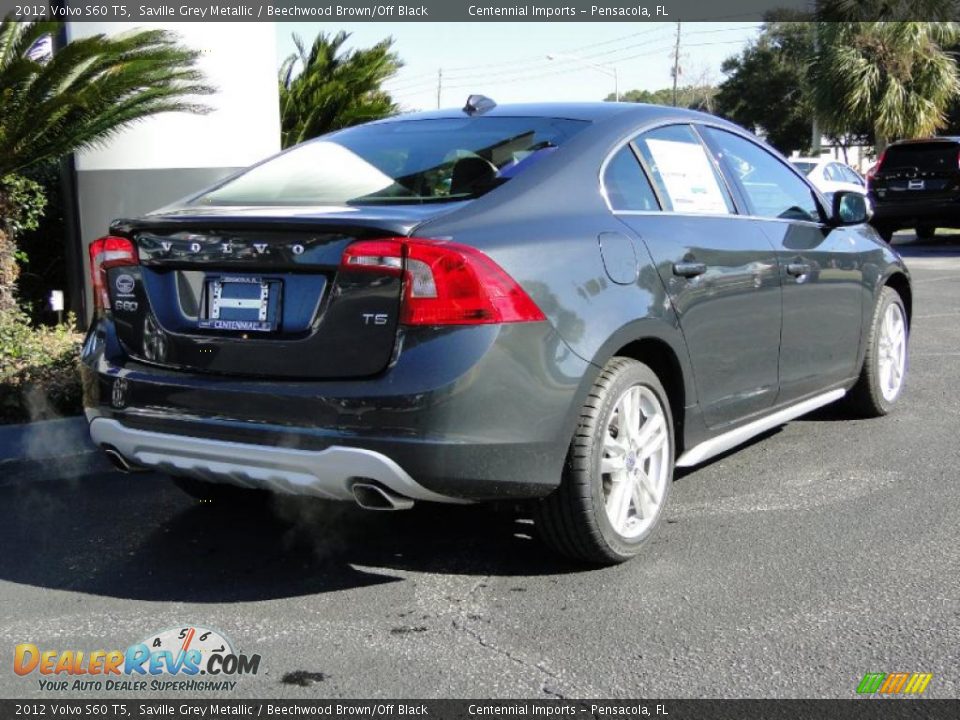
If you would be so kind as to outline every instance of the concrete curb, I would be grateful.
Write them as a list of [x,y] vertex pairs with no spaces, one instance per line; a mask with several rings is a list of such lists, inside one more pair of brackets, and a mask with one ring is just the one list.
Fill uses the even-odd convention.
[[0,487],[25,482],[33,482],[45,480],[63,480],[113,469],[109,462],[90,440],[85,416],[67,418],[23,424],[0,426]]

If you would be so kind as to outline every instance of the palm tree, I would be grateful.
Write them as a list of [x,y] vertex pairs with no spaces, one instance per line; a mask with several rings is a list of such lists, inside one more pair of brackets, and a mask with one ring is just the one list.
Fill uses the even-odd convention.
[[946,112],[952,100],[960,94],[960,80],[955,60],[943,48],[955,44],[960,38],[960,26],[952,22],[821,22],[817,23],[818,43],[810,68],[810,84],[817,115],[825,131],[842,135],[857,125],[873,127],[878,153],[893,139],[930,136],[946,124]]
[[367,49],[344,51],[343,47],[351,34],[341,31],[332,37],[320,32],[308,51],[299,35],[292,36],[297,50],[284,61],[279,74],[279,87],[282,145],[288,147],[330,131],[396,114],[399,109],[389,94],[381,88],[382,83],[394,75],[404,64],[392,50],[393,38],[388,38]]
[[[55,37],[63,29],[60,22],[16,22],[9,18],[0,22],[0,179],[21,172],[32,166],[103,142],[135,121],[163,112],[205,112],[208,108],[197,102],[196,96],[212,92],[195,65],[200,53],[178,45],[174,35],[162,30],[133,31],[108,38],[102,35],[74,40],[50,56],[36,51],[45,38]],[[14,307],[13,289],[17,274],[10,218],[17,211],[3,192],[4,184],[0,182],[0,311]]]

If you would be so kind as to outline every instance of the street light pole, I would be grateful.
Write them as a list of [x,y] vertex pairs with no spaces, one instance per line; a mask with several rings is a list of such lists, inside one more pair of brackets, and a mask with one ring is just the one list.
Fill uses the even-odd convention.
[[620,99],[618,72],[615,67],[596,64],[574,55],[557,53],[546,55],[546,59],[551,61],[565,59],[575,61],[586,67],[588,67],[613,77],[615,90],[615,99],[618,103]]
[[672,98],[672,103],[675,108],[677,106],[678,78],[681,71],[679,63],[680,44],[681,32],[681,24],[678,20],[677,25],[676,40],[674,50],[674,61],[672,75],[673,75]]

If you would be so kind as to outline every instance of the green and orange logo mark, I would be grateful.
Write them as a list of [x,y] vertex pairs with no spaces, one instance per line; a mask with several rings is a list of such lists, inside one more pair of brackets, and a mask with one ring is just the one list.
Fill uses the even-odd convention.
[[933,677],[932,673],[913,673],[902,672],[898,673],[866,673],[855,691],[859,694],[873,694],[877,693],[886,695],[905,694],[917,695],[922,694]]

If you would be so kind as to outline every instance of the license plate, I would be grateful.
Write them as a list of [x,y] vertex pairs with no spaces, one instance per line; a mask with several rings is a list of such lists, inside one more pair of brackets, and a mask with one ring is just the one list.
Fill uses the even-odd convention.
[[925,182],[922,180],[908,180],[908,190],[923,190],[925,187]]
[[200,329],[265,332],[276,331],[279,315],[278,311],[281,292],[281,281],[255,277],[240,277],[226,276],[208,280],[206,284],[206,305],[207,311],[199,323]]

